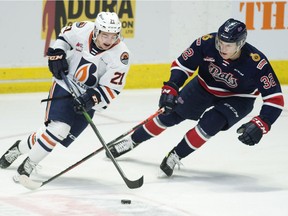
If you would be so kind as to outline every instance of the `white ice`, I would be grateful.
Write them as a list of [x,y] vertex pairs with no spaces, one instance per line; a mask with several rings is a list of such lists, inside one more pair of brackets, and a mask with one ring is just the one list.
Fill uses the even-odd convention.
[[[25,156],[21,156],[7,169],[0,170],[0,216],[24,215],[29,216],[43,215],[52,216],[62,215],[131,216],[262,216],[288,216],[288,160],[287,127],[288,113],[286,108],[269,133],[263,137],[260,143],[252,147],[242,144],[237,138],[236,129],[243,123],[250,120],[253,115],[257,115],[261,101],[257,100],[254,111],[233,127],[229,131],[221,132],[206,143],[203,147],[182,160],[183,165],[180,170],[176,169],[171,179],[160,175],[159,165],[164,157],[182,138],[185,133],[197,123],[193,121],[186,121],[181,124],[169,129],[162,134],[142,144],[132,151],[117,160],[128,179],[135,180],[144,175],[144,185],[138,189],[129,189],[125,184],[111,161],[107,159],[103,151],[78,166],[35,191],[31,191],[12,181],[12,177]],[[0,113],[1,117],[0,134],[0,156],[18,139],[26,139],[28,134],[38,129],[43,124],[45,104],[40,104],[40,100],[46,97],[47,93],[32,93],[28,94],[12,94],[0,95]],[[93,120],[106,142],[114,139],[154,113],[157,109],[159,90],[125,90],[107,110],[100,114],[96,114]],[[84,133],[67,149],[60,145],[40,163],[41,167],[30,177],[43,181],[47,180],[102,146],[92,129],[88,127]],[[133,203],[125,205],[121,204],[121,199],[130,199]],[[286,103],[288,95],[288,87],[283,87]]]

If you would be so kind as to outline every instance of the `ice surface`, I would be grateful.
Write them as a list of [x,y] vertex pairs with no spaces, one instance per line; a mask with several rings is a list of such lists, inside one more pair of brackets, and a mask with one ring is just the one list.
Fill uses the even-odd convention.
[[[144,175],[144,184],[141,188],[132,190],[127,187],[111,162],[105,156],[103,151],[87,161],[35,191],[31,191],[13,182],[12,177],[15,173],[18,166],[25,157],[21,156],[12,166],[5,170],[0,170],[0,215],[6,216],[23,215],[28,216],[45,215],[49,216],[54,215],[139,216],[257,216],[288,216],[288,170],[287,119],[288,113],[285,109],[280,118],[272,127],[272,131],[263,137],[260,144],[252,147],[241,144],[237,138],[236,129],[242,124],[258,113],[261,101],[257,100],[255,110],[248,116],[228,131],[220,133],[207,142],[203,147],[186,158],[182,160],[183,165],[180,170],[175,170],[172,178],[166,178],[160,175],[159,166],[166,153],[178,143],[189,129],[197,123],[189,120],[169,129],[159,136],[142,144],[134,150],[116,160],[130,180],[134,180]],[[154,113],[157,109],[159,90],[125,90],[108,109],[102,113],[96,114],[93,120],[106,142],[114,139]],[[30,132],[38,129],[43,124],[45,104],[40,104],[40,100],[46,97],[47,93],[32,93],[30,94],[14,94],[0,95],[1,126],[0,131],[0,152],[1,156],[17,139],[25,139]],[[52,153],[43,160],[37,174],[31,175],[33,179],[44,181],[65,169],[102,146],[90,127],[67,149],[60,145],[55,148]],[[121,199],[132,199],[132,204],[121,204]],[[288,94],[288,87],[283,87],[286,102]]]

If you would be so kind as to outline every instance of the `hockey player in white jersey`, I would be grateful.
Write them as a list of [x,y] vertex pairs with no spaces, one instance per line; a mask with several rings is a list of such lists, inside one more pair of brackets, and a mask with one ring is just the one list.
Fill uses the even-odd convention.
[[[121,92],[124,87],[126,78],[130,65],[128,49],[120,37],[121,23],[116,13],[106,12],[100,12],[94,22],[87,21],[83,22],[77,22],[69,26],[64,27],[55,42],[53,46],[49,48],[47,53],[49,69],[54,76],[52,85],[49,94],[45,117],[44,127],[31,134],[25,139],[16,141],[4,154],[0,160],[0,167],[4,169],[10,166],[21,154],[29,154],[17,170],[18,174],[13,178],[16,182],[19,175],[25,175],[29,177],[35,166],[49,154],[59,142],[67,148],[83,131],[87,127],[88,123],[82,113],[82,105],[92,118],[95,111],[100,111],[107,108],[111,101]],[[61,76],[63,71],[78,95],[77,101],[73,98],[68,89]]]

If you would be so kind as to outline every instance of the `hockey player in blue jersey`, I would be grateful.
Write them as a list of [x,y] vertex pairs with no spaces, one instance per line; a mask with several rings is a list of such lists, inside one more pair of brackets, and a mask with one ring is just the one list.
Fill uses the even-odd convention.
[[[116,158],[131,150],[142,142],[160,134],[167,128],[178,124],[186,119],[198,121],[197,125],[186,133],[181,141],[169,152],[160,165],[161,170],[168,176],[172,176],[175,165],[180,165],[180,161],[199,148],[219,132],[230,128],[252,111],[256,96],[262,95],[263,104],[259,114],[238,128],[239,139],[242,143],[252,146],[256,144],[261,140],[262,136],[270,131],[272,125],[277,119],[281,113],[284,103],[283,97],[278,79],[265,55],[253,46],[246,42],[247,32],[245,24],[235,19],[229,19],[219,28],[218,32],[205,35],[196,40],[172,63],[170,79],[163,85],[158,107],[164,107],[165,112],[144,125],[137,130],[129,137],[113,145],[109,148]],[[198,75],[190,81],[180,90],[184,83],[198,68]]]

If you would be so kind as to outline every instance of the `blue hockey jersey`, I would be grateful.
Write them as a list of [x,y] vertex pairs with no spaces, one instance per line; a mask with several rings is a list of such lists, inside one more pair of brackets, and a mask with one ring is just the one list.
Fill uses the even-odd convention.
[[273,69],[265,55],[263,53],[247,42],[242,48],[240,57],[235,60],[223,60],[215,46],[215,39],[216,33],[211,33],[195,40],[171,65],[171,75],[170,80],[180,87],[184,84],[188,77],[192,76],[194,72],[198,69],[198,75],[194,78],[198,79],[202,87],[212,94],[218,97],[229,97],[234,96],[255,98],[259,95],[262,95],[263,103],[260,114],[269,120],[271,124],[274,123],[281,113],[284,105],[284,100],[279,81]]

